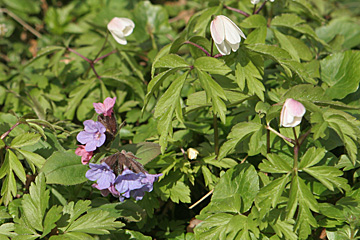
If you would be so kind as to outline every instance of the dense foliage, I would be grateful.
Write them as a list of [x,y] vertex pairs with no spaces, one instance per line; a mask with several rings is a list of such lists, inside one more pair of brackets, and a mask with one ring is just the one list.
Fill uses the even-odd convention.
[[[151,1],[87,0],[60,1],[30,0],[0,0],[0,172],[1,186],[0,239],[307,239],[360,239],[360,232],[360,120],[360,37],[360,4],[358,0],[208,0]],[[123,23],[126,27],[120,30],[116,28]],[[103,102],[110,97],[116,102]],[[109,24],[115,16],[119,19]]]

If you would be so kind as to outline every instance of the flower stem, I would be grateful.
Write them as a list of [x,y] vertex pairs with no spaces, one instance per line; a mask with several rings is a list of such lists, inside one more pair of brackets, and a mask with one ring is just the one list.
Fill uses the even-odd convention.
[[267,129],[267,137],[266,135],[267,139],[266,137],[267,149],[267,153],[270,153],[270,131],[271,130]]
[[67,50],[77,55],[86,61],[90,64],[92,63],[92,61],[84,56],[73,49],[69,47],[68,46]]
[[272,128],[268,125],[265,127],[268,131],[269,130],[271,131],[283,139],[290,143],[295,145],[297,143],[292,139],[287,137],[281,134]]
[[94,62],[94,64],[103,59],[107,57],[112,54],[116,53],[117,51],[117,49],[115,49],[113,50],[107,54],[104,55],[95,59]]
[[254,14],[258,14],[262,9],[265,5],[267,1],[268,0],[265,0],[262,4],[254,13]]
[[230,9],[228,10],[234,11],[243,15],[246,17],[248,17],[251,15],[243,11],[226,5],[223,5],[226,9]]
[[14,124],[8,131],[1,135],[0,139],[2,140],[16,127],[21,123],[19,122],[18,122]]
[[293,131],[295,140],[294,153],[294,162],[293,171],[296,176],[298,172],[298,158],[299,150],[300,146],[299,141],[297,137],[295,128],[294,126]]
[[217,116],[214,112],[213,114],[213,118],[214,130],[214,141],[215,155],[218,156],[219,152],[219,144],[218,127]]
[[204,52],[207,56],[211,56],[208,51],[204,49],[204,48],[197,44],[189,41],[185,41],[184,43],[186,44],[190,44],[198,48]]

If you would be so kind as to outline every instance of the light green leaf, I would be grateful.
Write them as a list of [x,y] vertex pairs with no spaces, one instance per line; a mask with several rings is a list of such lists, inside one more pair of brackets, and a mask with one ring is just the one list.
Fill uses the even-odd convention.
[[44,237],[51,232],[51,230],[55,228],[57,226],[56,223],[61,217],[62,216],[61,211],[62,213],[62,206],[57,206],[55,205],[51,207],[51,208],[46,214],[44,221],[44,228],[43,233],[41,237],[42,238]]
[[7,152],[9,159],[10,168],[23,183],[24,185],[26,181],[26,176],[24,168],[15,154],[10,150],[7,151]]
[[174,54],[169,54],[162,57],[157,61],[154,63],[154,67],[157,68],[167,68],[171,69],[176,68],[180,69],[183,68],[190,68],[190,66],[183,58],[178,55]]
[[325,155],[325,149],[321,148],[310,147],[302,157],[299,166],[299,170],[313,166],[322,160]]
[[208,74],[196,68],[196,71],[199,78],[200,82],[206,93],[207,102],[210,102],[210,98],[212,105],[214,114],[219,114],[220,118],[223,123],[225,123],[226,119],[226,106],[223,100],[227,100],[226,96],[222,87]]
[[146,215],[145,210],[136,203],[134,201],[128,200],[127,201],[115,203],[103,204],[96,209],[107,211],[110,213],[109,217],[116,217],[120,216],[125,219],[129,222],[138,222],[142,220],[145,216]]
[[39,169],[43,166],[46,161],[43,157],[36,153],[31,152],[20,149],[14,149],[18,152],[25,157],[25,158],[28,162],[33,164],[37,166]]
[[24,133],[26,134],[19,135],[14,138],[10,144],[11,148],[17,148],[25,146],[32,145],[36,143],[40,140],[41,136],[40,134],[36,133]]
[[194,67],[198,68],[199,70],[207,72],[211,74],[218,74],[225,75],[230,72],[232,71],[223,61],[212,57],[200,57],[196,59],[194,63]]
[[287,161],[282,158],[278,155],[273,153],[269,153],[266,157],[267,157],[266,161],[265,158],[262,163],[260,163],[259,167],[262,171],[270,173],[288,173],[292,171],[292,168]]
[[266,21],[265,17],[259,14],[254,14],[256,15],[252,15],[244,19],[239,25],[242,28],[258,28],[263,27],[267,25],[267,21]]
[[[185,203],[189,203],[191,202],[190,193],[190,188],[181,181],[177,181],[176,183],[172,182],[159,187],[162,192],[162,193],[164,196],[163,200],[164,199],[170,198],[173,202],[177,203],[181,202]],[[161,182],[158,184],[161,185]]]
[[24,68],[28,66],[34,62],[38,59],[42,57],[50,54],[56,51],[62,50],[66,49],[64,47],[60,46],[48,46],[43,48],[38,51],[36,56],[27,62],[24,66]]
[[229,169],[220,179],[214,190],[210,205],[206,208],[208,212],[230,212],[239,214],[248,211],[253,203],[257,194],[259,190],[259,181],[257,173],[255,169],[252,165],[245,163],[237,165],[233,168]]
[[324,82],[328,84],[329,88],[326,89],[326,95],[334,99],[342,99],[351,93],[355,92],[358,88],[360,80],[358,76],[360,75],[360,70],[358,66],[360,65],[360,51],[345,51],[347,52],[336,53],[329,56],[322,60],[321,61],[321,78]]
[[43,219],[45,215],[45,212],[48,206],[49,196],[49,190],[46,190],[46,185],[45,178],[44,174],[40,173],[35,179],[35,183],[31,183],[29,194],[24,195],[22,202],[22,208],[24,212],[24,216],[26,217],[28,223],[35,229],[39,231],[43,231]]
[[79,156],[75,155],[74,150],[69,150],[65,152],[56,152],[49,157],[44,165],[41,170],[45,175],[48,184],[53,184],[72,185],[82,183],[86,181],[85,173],[89,170],[88,166],[82,164]]
[[[10,237],[14,237],[18,235],[15,231],[14,233],[15,228],[14,223],[4,223],[0,225],[0,237],[3,239],[4,236]],[[6,239],[8,239],[7,237]]]

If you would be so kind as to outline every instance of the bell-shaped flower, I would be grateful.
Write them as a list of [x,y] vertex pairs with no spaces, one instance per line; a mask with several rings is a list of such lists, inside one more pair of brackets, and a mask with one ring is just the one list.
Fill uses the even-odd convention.
[[82,164],[86,165],[87,164],[88,164],[93,155],[93,151],[88,152],[88,151],[85,150],[85,146],[83,145],[79,145],[77,149],[75,150],[75,154],[79,156],[81,156],[81,160]]
[[82,131],[77,135],[77,139],[80,143],[85,144],[85,150],[89,152],[96,150],[96,148],[102,146],[104,143],[106,139],[105,133],[106,129],[103,124],[99,123],[101,122],[96,122],[92,120],[87,120],[83,122],[84,126],[84,131]]
[[287,127],[294,127],[300,124],[303,116],[305,114],[306,110],[304,106],[299,102],[293,99],[289,98],[287,98],[282,108],[280,118],[280,126]]
[[112,98],[108,97],[104,100],[104,103],[93,103],[95,110],[98,114],[103,114],[105,116],[111,116],[116,99],[116,97]]
[[116,41],[120,44],[125,45],[127,44],[127,40],[124,38],[132,33],[135,26],[134,22],[130,19],[126,18],[121,18],[115,17],[108,23],[107,27],[110,32]]
[[237,25],[233,22],[227,17],[223,15],[217,15],[211,23],[210,28],[211,35],[219,52],[223,55],[228,55],[231,53],[231,49],[234,52],[238,50],[240,43],[242,38],[246,39],[244,34]]
[[115,174],[114,174],[112,169],[104,162],[100,164],[94,164],[90,163],[89,165],[91,169],[86,172],[86,176],[89,180],[93,181],[97,181],[96,189],[97,188],[101,190],[108,189],[114,184],[115,178]]

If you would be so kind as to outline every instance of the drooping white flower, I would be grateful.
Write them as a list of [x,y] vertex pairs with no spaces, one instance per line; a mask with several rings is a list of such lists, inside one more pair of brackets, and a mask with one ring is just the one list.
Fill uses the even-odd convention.
[[259,0],[250,0],[253,5],[255,5],[259,3],[261,1]]
[[107,27],[110,32],[116,41],[120,44],[125,45],[127,44],[127,40],[124,38],[132,33],[135,26],[134,22],[130,19],[126,18],[121,18],[115,17],[108,23]]
[[211,35],[219,52],[223,55],[228,55],[231,53],[231,49],[234,53],[238,49],[241,41],[241,37],[246,39],[244,34],[237,25],[224,15],[220,15],[215,17],[211,23],[210,28]]
[[197,156],[199,153],[196,149],[192,148],[188,148],[190,149],[187,149],[187,154],[188,158],[192,160],[197,158]]
[[299,102],[293,99],[289,98],[285,100],[285,102],[281,111],[280,118],[280,126],[287,127],[294,127],[300,124],[303,116],[305,114],[306,110],[304,106]]

